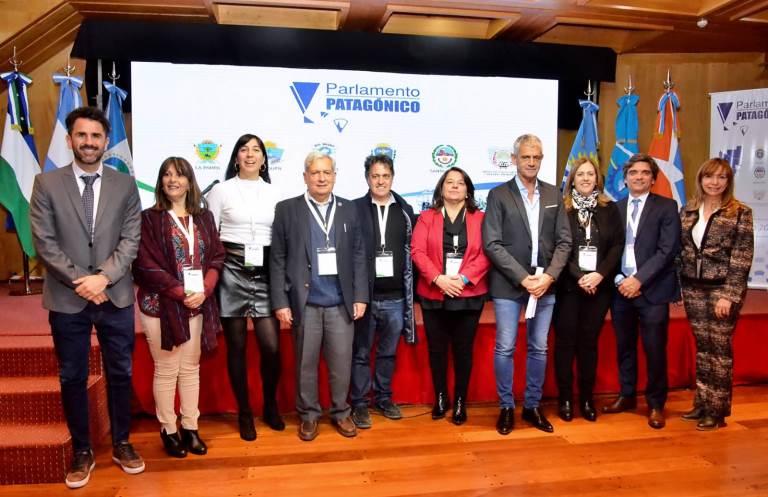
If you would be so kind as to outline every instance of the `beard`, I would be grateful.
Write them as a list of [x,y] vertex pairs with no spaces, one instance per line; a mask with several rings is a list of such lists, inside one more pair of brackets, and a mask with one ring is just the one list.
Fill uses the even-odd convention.
[[[81,147],[72,150],[74,156],[77,161],[81,163],[90,165],[98,163],[102,158],[104,154],[105,150],[92,147]],[[86,158],[80,151],[87,148],[96,151],[96,155],[93,156],[93,158]]]

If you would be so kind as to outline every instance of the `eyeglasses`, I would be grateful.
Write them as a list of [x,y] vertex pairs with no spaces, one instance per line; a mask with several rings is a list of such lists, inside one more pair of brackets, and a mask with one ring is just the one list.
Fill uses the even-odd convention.
[[543,159],[543,155],[523,155],[518,157],[520,160],[526,162],[531,162],[531,161],[535,162],[539,162]]

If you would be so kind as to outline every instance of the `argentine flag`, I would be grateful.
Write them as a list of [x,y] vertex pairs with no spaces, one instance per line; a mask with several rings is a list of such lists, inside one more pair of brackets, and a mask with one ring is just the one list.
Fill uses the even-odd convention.
[[128,96],[126,92],[112,83],[104,82],[104,87],[110,93],[106,113],[111,126],[108,147],[103,157],[103,163],[121,172],[134,176],[134,172],[132,164],[132,157],[128,142],[123,118],[122,107],[122,102]]
[[8,113],[6,118],[0,155],[0,202],[9,212],[16,226],[16,231],[24,253],[33,258],[36,254],[32,240],[32,235],[29,217],[29,204],[35,176],[40,172],[39,162],[33,137],[33,128],[31,124],[26,88],[32,81],[27,75],[14,71],[0,75],[8,84]]
[[623,173],[623,166],[631,156],[639,152],[638,141],[638,121],[637,104],[640,96],[631,94],[621,96],[617,101],[619,108],[615,125],[616,142],[612,152],[605,180],[605,193],[615,201],[625,198],[628,194]]
[[57,73],[53,75],[53,79],[54,83],[60,86],[60,95],[55,124],[54,129],[44,167],[43,171],[48,171],[68,165],[73,161],[73,154],[66,142],[67,131],[65,121],[68,114],[75,109],[82,106],[82,99],[79,90],[83,83],[82,79]]
[[587,157],[595,166],[599,167],[599,161],[597,153],[598,143],[596,113],[599,108],[597,104],[588,100],[579,100],[579,103],[583,110],[583,117],[569,155],[559,191],[563,192],[568,177],[572,166],[575,161],[581,157]]

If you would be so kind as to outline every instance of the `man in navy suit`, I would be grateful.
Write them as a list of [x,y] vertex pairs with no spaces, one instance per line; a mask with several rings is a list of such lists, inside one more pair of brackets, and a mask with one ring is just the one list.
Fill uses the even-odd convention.
[[296,406],[300,417],[299,438],[305,441],[312,441],[318,435],[318,420],[322,413],[318,397],[318,367],[321,348],[327,365],[331,394],[330,416],[339,433],[347,437],[356,436],[356,428],[351,418],[347,398],[350,383],[354,332],[353,321],[364,316],[369,296],[367,263],[356,208],[351,202],[336,196],[332,192],[336,177],[335,163],[332,157],[320,152],[311,152],[305,160],[304,180],[308,188],[305,194],[278,203],[275,214],[270,257],[270,288],[272,304],[277,318],[284,324],[292,327],[297,367]]
[[679,288],[674,261],[680,249],[681,226],[675,201],[649,192],[660,170],[653,158],[645,154],[634,154],[624,166],[623,171],[630,196],[617,203],[626,231],[626,242],[622,259],[621,273],[616,277],[617,292],[612,303],[611,314],[616,335],[620,385],[620,394],[613,403],[603,407],[603,413],[617,413],[636,407],[637,360],[637,342],[640,335],[647,360],[647,382],[645,394],[648,407],[648,425],[657,430],[665,426],[664,409],[668,390],[666,350],[669,318],[669,303],[679,299]]

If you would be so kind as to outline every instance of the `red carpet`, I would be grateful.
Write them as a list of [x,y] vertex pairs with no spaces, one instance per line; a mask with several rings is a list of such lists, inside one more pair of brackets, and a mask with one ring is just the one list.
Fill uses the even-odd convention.
[[[735,384],[768,382],[768,342],[766,338],[768,318],[768,292],[753,290],[748,294],[735,334]],[[393,388],[396,402],[411,403],[431,403],[433,395],[424,333],[419,321],[419,344],[415,346],[400,344]],[[49,335],[47,312],[40,307],[40,296],[10,297],[4,289],[0,295],[0,337]],[[492,304],[486,304],[475,344],[474,365],[469,397],[470,402],[497,400],[493,368],[493,354],[495,327]],[[695,345],[682,307],[672,306],[668,349],[669,367],[670,388],[691,387],[694,381]],[[202,413],[234,412],[235,403],[229,387],[226,369],[226,353],[224,339],[220,336],[218,350],[203,359],[201,369],[201,390],[200,405]],[[134,365],[135,410],[153,414],[152,383],[153,365],[137,318],[137,336]],[[596,393],[614,392],[618,390],[614,336],[609,317],[604,325],[600,340],[599,366]],[[283,330],[281,339],[283,370],[279,393],[281,411],[294,410],[294,364],[289,330]],[[260,381],[258,372],[259,358],[254,336],[250,334],[248,347],[249,369],[252,405],[259,413],[261,405]],[[514,382],[516,395],[521,397],[524,387],[525,335],[522,327],[515,357],[516,370]],[[550,358],[545,389],[545,396],[556,396],[552,356],[553,336],[550,332]],[[321,371],[321,397],[324,404],[328,402],[324,371]],[[644,360],[641,353],[640,390],[644,384]]]

